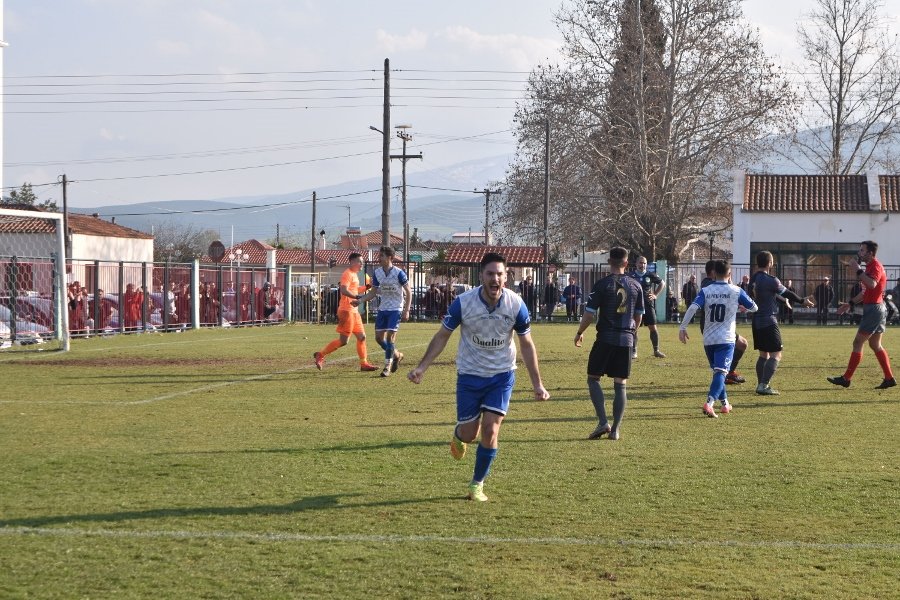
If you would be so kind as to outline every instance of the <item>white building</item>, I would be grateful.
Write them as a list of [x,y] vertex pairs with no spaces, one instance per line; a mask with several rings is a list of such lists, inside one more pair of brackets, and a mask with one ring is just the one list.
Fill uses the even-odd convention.
[[900,175],[778,175],[741,173],[735,176],[733,200],[733,263],[738,264],[754,263],[756,252],[767,250],[775,255],[778,274],[783,280],[792,279],[808,293],[823,277],[828,276],[839,286],[856,279],[847,262],[856,255],[861,240],[873,240],[879,244],[878,258],[888,268],[889,288],[895,285],[900,269]]

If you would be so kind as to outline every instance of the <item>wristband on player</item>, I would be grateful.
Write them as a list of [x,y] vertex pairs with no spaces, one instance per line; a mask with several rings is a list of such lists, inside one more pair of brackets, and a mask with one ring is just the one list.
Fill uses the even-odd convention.
[[855,305],[855,304],[852,300],[850,300],[849,299],[848,304],[852,309]]
[[859,269],[856,271],[856,275],[859,276],[863,274],[864,272],[864,270],[863,269]]

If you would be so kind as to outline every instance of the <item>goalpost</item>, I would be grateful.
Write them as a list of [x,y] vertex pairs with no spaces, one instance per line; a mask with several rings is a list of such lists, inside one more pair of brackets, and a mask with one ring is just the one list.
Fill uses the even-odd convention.
[[69,350],[68,315],[64,221],[62,213],[0,208],[0,353],[18,350]]

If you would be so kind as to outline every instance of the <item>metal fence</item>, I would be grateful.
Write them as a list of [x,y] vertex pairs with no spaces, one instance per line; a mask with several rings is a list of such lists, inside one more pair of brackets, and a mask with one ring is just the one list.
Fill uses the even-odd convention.
[[[777,264],[771,273],[780,279],[784,285],[790,287],[800,296],[816,296],[816,289],[828,276],[833,292],[833,297],[826,307],[827,311],[826,316],[827,322],[849,322],[855,319],[851,314],[841,320],[836,314],[837,307],[841,302],[845,302],[857,293],[853,289],[857,284],[856,273],[847,265],[842,265],[838,268],[816,265],[794,264]],[[683,297],[684,284],[689,280],[690,275],[695,275],[698,288],[705,274],[705,261],[701,263],[684,263],[668,268],[667,279],[667,294],[671,293],[675,296],[679,312],[683,312],[693,299]],[[816,322],[818,312],[816,308],[791,307],[787,304],[781,307],[780,318],[786,322]],[[891,300],[895,304],[900,294],[900,265],[884,265],[887,276],[887,286],[886,295],[892,296]],[[754,265],[742,264],[732,264],[732,281],[739,285],[745,277],[749,279],[755,269]]]
[[[268,268],[262,265],[178,263],[142,263],[72,260],[67,262],[67,304],[70,335],[77,336],[148,331],[170,331],[202,327],[256,326],[281,322],[334,323],[338,313],[340,272],[296,272],[290,267]],[[574,262],[559,265],[545,264],[510,264],[507,286],[524,298],[535,322],[578,320],[593,283],[608,273],[606,265]],[[479,265],[436,262],[400,264],[408,273],[412,294],[411,321],[440,320],[455,296],[479,283]],[[831,277],[834,295],[827,316],[834,322],[837,304],[849,298],[857,277],[846,268],[824,270],[818,265],[778,265],[774,273],[801,296],[813,295],[825,276]],[[14,319],[52,329],[58,322],[58,316],[40,297],[27,277],[5,278],[5,298],[34,297],[33,301],[13,303]],[[683,287],[693,273],[698,284],[704,276],[704,263],[687,263],[668,267],[665,276],[667,286],[658,311],[666,321],[676,321],[693,298],[683,298]],[[889,278],[889,287],[896,303],[900,266],[890,265],[885,267]],[[736,284],[752,273],[751,265],[737,264],[732,265],[732,279]],[[795,308],[789,318],[801,321],[816,319],[816,309]],[[367,263],[360,275],[361,289],[369,282],[377,264]],[[359,309],[366,318],[378,308],[378,298]],[[580,298],[562,293],[570,282],[580,291]],[[23,273],[39,267],[22,264],[16,268]]]

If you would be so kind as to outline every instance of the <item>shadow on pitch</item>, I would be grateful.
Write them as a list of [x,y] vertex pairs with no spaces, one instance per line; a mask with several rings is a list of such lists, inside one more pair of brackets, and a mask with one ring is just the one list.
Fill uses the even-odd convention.
[[361,502],[352,500],[363,494],[349,493],[306,497],[291,503],[250,506],[223,506],[151,509],[139,511],[124,511],[101,513],[73,514],[0,520],[0,528],[9,527],[39,527],[60,524],[102,522],[119,522],[152,519],[229,516],[260,516],[287,515],[320,510],[336,510],[386,507],[413,504],[423,504],[448,500],[456,500],[458,496],[454,496]]
[[400,450],[418,447],[442,447],[448,444],[444,441],[395,441],[381,444],[346,444],[322,448],[318,447],[304,448],[266,448],[254,449],[220,450],[182,452],[168,452],[154,453],[155,456],[217,455],[254,454],[301,454],[327,452],[365,452],[377,450]]

